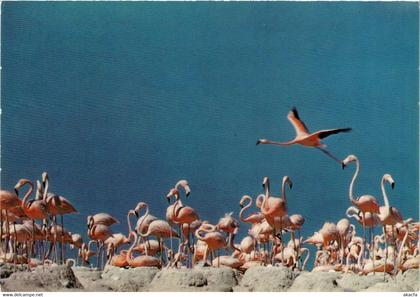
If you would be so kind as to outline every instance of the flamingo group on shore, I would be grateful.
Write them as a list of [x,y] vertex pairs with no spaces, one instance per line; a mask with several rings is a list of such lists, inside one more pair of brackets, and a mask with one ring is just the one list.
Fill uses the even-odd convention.
[[[343,169],[354,163],[356,167],[349,188],[350,205],[342,214],[346,216],[336,222],[325,222],[319,230],[306,239],[300,235],[306,219],[300,214],[292,214],[288,206],[289,192],[293,186],[292,179],[285,175],[281,182],[281,197],[275,197],[271,190],[269,177],[262,178],[263,192],[254,199],[249,195],[243,195],[238,201],[240,211],[237,219],[231,211],[214,223],[202,219],[194,208],[185,204],[192,191],[187,180],[183,179],[175,184],[164,198],[169,202],[164,220],[150,213],[148,203],[140,201],[127,211],[127,233],[114,233],[111,226],[121,223],[109,213],[98,213],[87,216],[87,242],[81,234],[72,233],[64,228],[64,217],[78,211],[66,198],[49,192],[49,176],[45,171],[35,185],[29,179],[19,179],[13,191],[0,190],[1,227],[0,262],[18,265],[27,265],[28,269],[48,263],[64,264],[70,261],[75,265],[96,266],[101,269],[106,265],[121,267],[191,268],[197,266],[231,267],[242,272],[253,266],[282,266],[297,270],[306,270],[311,253],[308,245],[315,245],[313,271],[339,271],[345,273],[369,274],[381,272],[391,274],[419,267],[419,235],[420,223],[410,218],[404,219],[396,207],[390,205],[385,187],[388,183],[393,190],[396,183],[390,174],[384,174],[380,182],[383,198],[383,205],[372,195],[354,196],[354,186],[360,170],[360,163],[356,155],[350,155],[341,162]],[[244,226],[248,229],[245,237],[238,239],[237,235]],[[364,229],[361,237],[356,232],[357,223]],[[74,251],[75,259],[67,256],[69,252],[66,246]],[[297,112],[289,117],[298,125]],[[133,228],[131,220],[134,216],[137,220]],[[381,228],[381,234],[375,234],[375,228]],[[57,216],[61,216],[61,225],[57,221]],[[96,256],[96,265],[90,260]]]

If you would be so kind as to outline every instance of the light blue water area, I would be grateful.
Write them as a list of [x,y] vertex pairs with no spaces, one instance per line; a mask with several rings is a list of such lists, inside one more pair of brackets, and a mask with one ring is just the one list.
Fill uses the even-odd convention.
[[[184,203],[196,208],[201,217],[214,223],[227,212],[239,213],[239,200],[245,193],[254,196],[262,192],[263,176],[271,177],[273,195],[280,196],[280,182],[284,175],[290,176],[295,185],[288,195],[289,214],[301,213],[306,219],[302,235],[307,236],[320,228],[324,221],[339,221],[349,205],[348,189],[355,167],[351,165],[343,171],[339,165],[317,150],[298,146],[289,147],[255,146],[256,140],[262,137],[282,141],[294,138],[294,131],[286,116],[292,105],[297,106],[301,116],[311,131],[328,128],[353,127],[352,133],[330,136],[325,141],[332,153],[343,159],[350,153],[357,154],[361,163],[361,171],[355,187],[355,194],[373,194],[382,203],[380,180],[384,173],[391,173],[396,182],[395,190],[388,189],[391,204],[399,209],[404,217],[418,218],[419,205],[418,176],[419,133],[418,100],[418,3],[350,3],[220,2],[216,3],[84,2],[2,2],[2,159],[1,188],[12,190],[19,178],[40,179],[43,170],[50,172],[50,190],[69,198],[80,212],[65,218],[66,227],[75,232],[86,233],[86,215],[106,211],[123,222],[113,228],[114,232],[126,232],[125,215],[140,201],[147,201],[153,214],[162,218],[168,205],[165,196],[178,179],[187,178],[193,193]],[[246,225],[242,225],[241,236],[246,233]]]

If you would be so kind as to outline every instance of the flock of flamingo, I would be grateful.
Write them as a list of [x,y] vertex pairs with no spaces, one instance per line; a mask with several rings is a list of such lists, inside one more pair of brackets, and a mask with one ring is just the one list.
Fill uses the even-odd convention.
[[[188,198],[191,192],[188,181],[180,180],[169,191],[166,197],[170,204],[166,211],[166,221],[151,215],[146,202],[140,202],[127,213],[128,234],[112,233],[111,226],[120,222],[108,213],[99,213],[87,217],[87,234],[90,240],[87,244],[80,234],[73,234],[64,228],[64,215],[78,212],[65,197],[48,192],[49,180],[47,171],[42,174],[42,182],[38,180],[34,199],[30,200],[35,187],[29,179],[20,179],[12,192],[1,190],[1,239],[0,262],[27,266],[28,270],[40,265],[67,264],[92,266],[91,257],[96,256],[96,267],[103,268],[105,264],[120,267],[156,267],[191,268],[197,265],[221,267],[227,266],[243,272],[252,266],[283,266],[304,271],[311,252],[304,244],[313,244],[317,247],[313,271],[337,271],[362,274],[382,272],[394,275],[398,270],[418,269],[420,260],[418,239],[420,224],[410,219],[404,219],[395,207],[390,206],[385,187],[386,182],[393,188],[395,183],[391,175],[385,174],[381,181],[384,205],[380,206],[376,198],[368,194],[354,198],[353,187],[359,171],[359,161],[355,155],[349,155],[343,162],[343,168],[353,162],[357,166],[349,188],[349,198],[352,205],[346,211],[347,216],[336,223],[326,222],[320,230],[305,240],[299,235],[306,219],[300,214],[288,214],[286,191],[287,185],[292,190],[292,180],[286,175],[282,182],[282,197],[273,197],[270,191],[270,181],[268,177],[263,178],[263,192],[255,198],[256,212],[245,214],[253,205],[253,198],[245,194],[239,201],[240,211],[238,220],[249,225],[247,236],[234,243],[241,223],[230,213],[221,218],[215,225],[201,219],[195,209],[182,203],[181,194]],[[350,223],[350,219],[363,226],[363,237],[357,235],[355,225]],[[67,245],[76,250],[74,258],[67,259]],[[373,228],[382,226],[382,235],[374,235]],[[21,200],[19,192],[23,186],[29,187]],[[131,221],[134,216],[138,220],[133,229]],[[57,216],[61,216],[61,223],[57,223]]]
[[[89,241],[85,242],[80,234],[73,234],[64,228],[64,215],[78,212],[66,198],[49,192],[49,175],[44,171],[41,181],[36,182],[35,198],[30,200],[35,187],[29,179],[20,179],[12,192],[0,190],[1,227],[0,262],[26,266],[29,270],[37,266],[62,264],[73,265],[95,265],[89,261],[96,255],[96,266],[102,270],[105,264],[120,267],[154,267],[191,268],[197,265],[221,267],[226,266],[243,272],[252,266],[283,266],[298,270],[304,270],[310,257],[310,249],[304,245],[315,245],[316,249],[313,271],[338,271],[346,273],[368,274],[378,272],[394,275],[399,271],[418,269],[420,260],[419,247],[419,235],[420,223],[410,218],[404,220],[397,208],[390,205],[385,188],[387,182],[393,189],[395,184],[391,175],[385,174],[380,182],[384,205],[380,206],[377,199],[371,195],[364,195],[354,198],[353,189],[359,170],[359,159],[353,154],[341,161],[326,151],[321,139],[337,133],[348,132],[351,128],[323,130],[310,134],[294,107],[288,116],[297,133],[295,140],[284,143],[260,139],[257,144],[291,145],[296,144],[318,148],[342,165],[343,169],[351,163],[355,163],[356,168],[349,187],[349,200],[352,205],[345,211],[346,217],[336,223],[326,222],[319,231],[305,240],[300,234],[305,221],[301,214],[289,214],[286,196],[286,188],[292,189],[292,179],[285,175],[281,185],[281,197],[271,196],[269,177],[263,177],[263,192],[255,198],[256,212],[245,214],[254,205],[254,199],[246,194],[238,201],[240,206],[239,221],[229,212],[215,224],[201,219],[195,209],[182,203],[181,194],[187,199],[191,192],[188,181],[180,180],[169,191],[166,198],[170,204],[166,211],[166,220],[160,219],[149,213],[148,204],[140,202],[127,212],[128,234],[113,233],[110,226],[120,223],[111,214],[103,213],[87,216],[87,234]],[[241,223],[249,224],[247,236],[235,242]],[[355,224],[363,226],[363,236],[357,236]],[[76,251],[74,258],[67,258],[68,246]],[[29,187],[21,200],[19,192],[24,186]],[[375,228],[381,228],[381,234],[375,235]],[[137,220],[133,229],[131,221],[134,216]],[[57,221],[57,216],[61,216],[61,225]]]

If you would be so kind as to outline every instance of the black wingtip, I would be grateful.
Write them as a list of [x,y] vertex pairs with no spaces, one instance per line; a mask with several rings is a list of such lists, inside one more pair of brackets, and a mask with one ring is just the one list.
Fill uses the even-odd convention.
[[299,119],[298,111],[297,110],[296,106],[292,106],[291,111],[292,111],[294,116],[298,119]]
[[352,131],[352,128],[344,128],[343,127],[342,132],[348,132]]

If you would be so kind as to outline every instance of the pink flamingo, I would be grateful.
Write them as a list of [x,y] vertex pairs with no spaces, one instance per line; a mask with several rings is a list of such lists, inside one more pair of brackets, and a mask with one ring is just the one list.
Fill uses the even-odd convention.
[[27,184],[30,186],[24,197],[22,201],[22,208],[26,216],[32,220],[33,228],[32,236],[33,235],[32,241],[31,252],[33,250],[35,243],[35,229],[34,225],[36,220],[42,220],[48,218],[49,212],[48,214],[48,209],[45,201],[41,200],[33,200],[29,201],[29,198],[33,191],[33,184],[30,180],[26,179],[20,179],[15,186],[15,191],[17,196],[20,188]]
[[[146,233],[140,233],[140,236],[146,238],[152,235],[156,237],[160,244],[161,248],[161,260],[163,260],[163,242],[162,240],[166,238],[173,237],[179,238],[180,237],[178,233],[174,230],[171,227],[167,221],[161,220],[155,220],[150,223],[150,224],[148,229]],[[144,208],[146,208],[146,212],[144,216],[143,221],[144,221],[149,211],[148,205],[144,202]],[[143,222],[140,223],[141,226]]]
[[[367,212],[374,213],[379,213],[379,205],[375,197],[371,195],[363,195],[354,200],[353,193],[353,189],[355,181],[359,173],[360,168],[360,164],[358,158],[354,155],[348,155],[343,161],[342,165],[343,169],[351,162],[356,162],[356,170],[352,178],[349,189],[349,196],[350,202],[358,208],[362,212],[363,218],[363,224],[365,221],[365,215]],[[363,225],[363,234],[366,242],[366,227],[367,226]]]
[[[256,212],[252,213],[247,217],[244,217],[243,213],[251,207],[253,202],[251,197],[247,195],[244,195],[241,199],[239,203],[241,208],[242,208],[239,214],[239,217],[242,222],[253,224],[259,223],[264,219],[264,215],[260,212]],[[248,204],[244,205],[245,201],[249,201]]]
[[336,129],[320,130],[310,134],[306,126],[299,116],[296,107],[293,107],[291,111],[288,114],[287,118],[292,124],[295,129],[296,133],[296,137],[292,140],[287,142],[280,142],[272,141],[265,139],[259,139],[256,144],[268,144],[285,146],[297,144],[305,146],[314,147],[320,150],[327,155],[336,161],[340,163],[342,162],[335,157],[329,152],[325,149],[326,145],[322,144],[321,140],[331,135],[340,133],[344,132],[348,132],[352,130],[351,128],[342,128]]
[[134,248],[137,243],[137,235],[135,232],[131,232],[129,236],[129,239],[134,238],[132,246],[131,246],[126,255],[126,260],[129,266],[134,267],[156,267],[160,268],[161,266],[161,262],[157,258],[150,256],[146,255],[142,255],[135,258],[132,258],[132,252]]
[[[384,234],[386,237],[386,226],[391,225],[393,242],[395,246],[394,226],[398,223],[402,223],[403,219],[399,211],[395,207],[391,207],[389,203],[388,197],[386,193],[384,183],[387,182],[390,184],[392,189],[395,187],[395,182],[390,174],[386,174],[382,177],[381,184],[381,188],[385,205],[380,207],[379,212],[379,218],[383,226]],[[386,252],[385,257],[385,262],[387,261],[388,251],[385,247]],[[387,240],[385,240],[385,244],[387,247]],[[396,267],[396,265],[393,266]],[[385,275],[385,269],[384,272]]]

